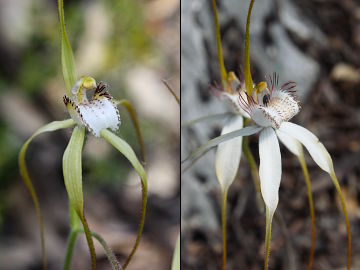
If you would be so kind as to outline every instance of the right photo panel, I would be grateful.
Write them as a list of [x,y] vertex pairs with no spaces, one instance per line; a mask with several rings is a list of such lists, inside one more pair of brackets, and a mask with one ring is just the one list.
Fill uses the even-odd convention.
[[354,0],[341,1],[325,0],[244,0],[240,1],[228,0],[181,0],[181,269],[244,270],[274,269],[278,270],[317,269],[360,269],[359,244],[360,204],[360,94],[360,4]]

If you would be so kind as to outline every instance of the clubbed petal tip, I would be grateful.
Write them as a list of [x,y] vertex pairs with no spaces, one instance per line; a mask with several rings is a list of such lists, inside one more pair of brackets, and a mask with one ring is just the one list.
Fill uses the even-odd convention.
[[[84,125],[94,136],[99,137],[101,130],[109,128],[115,131],[118,129],[121,122],[120,119],[120,115],[118,110],[112,99],[111,95],[106,91],[106,85],[100,82],[97,86],[91,101],[87,101],[87,99],[82,98],[80,102],[77,100],[77,92],[73,93],[74,100],[64,95],[64,102],[73,120],[74,120],[80,125]],[[79,81],[73,86],[79,85]]]

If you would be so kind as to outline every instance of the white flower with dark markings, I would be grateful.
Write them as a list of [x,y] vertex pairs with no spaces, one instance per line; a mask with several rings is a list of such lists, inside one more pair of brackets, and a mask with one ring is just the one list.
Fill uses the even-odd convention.
[[[99,137],[101,129],[111,128],[114,132],[118,129],[121,122],[119,112],[110,94],[106,91],[107,85],[101,81],[97,86],[94,79],[89,77],[83,77],[75,83],[71,91],[72,98],[70,98],[65,95],[63,100],[73,120],[79,125],[84,125],[94,136]],[[95,90],[91,100],[89,101],[85,91]]]

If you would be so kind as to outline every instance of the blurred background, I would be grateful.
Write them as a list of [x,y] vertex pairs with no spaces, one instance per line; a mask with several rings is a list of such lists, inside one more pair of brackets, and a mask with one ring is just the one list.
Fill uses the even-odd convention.
[[[297,93],[301,100],[302,110],[292,121],[307,128],[317,135],[330,153],[346,200],[350,219],[353,243],[352,269],[360,269],[360,244],[359,240],[360,210],[359,206],[360,192],[360,94],[360,2],[353,0],[256,0],[252,12],[250,36],[250,56],[254,82],[264,81],[264,76],[275,71],[279,73],[281,83],[291,80],[297,82]],[[210,83],[221,83],[217,55],[212,5],[210,0],[181,1],[181,63],[182,123],[208,115],[233,111],[208,91]],[[222,249],[221,244],[220,206],[221,196],[215,173],[215,151],[212,150],[195,163],[193,167],[182,174],[181,189],[182,269],[220,269]],[[280,219],[273,224],[269,269],[306,269],[311,243],[311,224],[305,184],[297,158],[281,146],[283,169],[279,203],[277,210]],[[257,209],[255,191],[246,160],[243,156],[237,178],[230,188],[228,200],[228,269],[263,269],[264,253],[265,215]],[[313,269],[346,269],[347,243],[345,223],[337,195],[329,177],[306,155],[312,186],[316,216],[317,239]],[[246,18],[250,1],[224,0],[218,2],[225,67],[238,73],[243,62],[244,38]],[[193,150],[210,139],[220,134],[221,128],[227,119],[213,119],[182,129],[181,135],[182,145],[181,151],[183,160]],[[258,165],[258,136],[251,136],[250,145]]]
[[[179,106],[160,80],[165,79],[179,94],[180,48],[179,0],[168,0],[71,0],[64,3],[68,36],[74,52],[78,76],[89,75],[100,81],[108,82],[111,96],[117,99],[126,98],[132,102],[137,112],[146,145],[149,194],[148,199],[148,208],[143,237],[138,251],[128,269],[169,269],[179,227],[180,204],[179,173]],[[61,98],[65,93],[60,60],[60,39],[57,8],[57,1],[35,0],[1,0],[0,5],[0,219],[0,270],[42,269],[39,229],[34,206],[19,174],[17,159],[20,148],[27,138],[40,127],[48,122],[69,118]],[[141,203],[140,180],[126,159],[103,140],[87,135],[83,153],[83,182],[86,214],[90,228],[104,237],[123,264],[136,238]],[[71,134],[71,129],[42,135],[33,141],[28,150],[27,159],[28,168],[39,198],[44,220],[48,263],[48,269],[62,269],[69,229],[68,202],[62,176],[62,155]],[[90,269],[90,259],[85,237],[81,234],[77,242],[73,258],[72,269]],[[122,120],[119,135],[126,139],[140,157],[140,151],[135,131],[126,110],[119,108]],[[99,269],[112,269],[100,245],[95,241]]]

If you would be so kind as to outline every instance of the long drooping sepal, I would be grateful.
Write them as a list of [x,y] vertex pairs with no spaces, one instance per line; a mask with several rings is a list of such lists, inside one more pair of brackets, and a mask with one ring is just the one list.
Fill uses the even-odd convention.
[[105,129],[100,132],[101,137],[102,137],[112,145],[121,153],[128,159],[141,179],[142,193],[142,206],[140,222],[138,232],[137,238],[131,252],[123,266],[124,270],[128,266],[136,251],[141,239],[143,228],[145,220],[147,200],[147,179],[145,171],[143,167],[137,158],[136,155],[131,147],[128,143],[111,132]]
[[76,80],[75,66],[74,61],[73,53],[66,33],[65,20],[64,13],[63,0],[58,0],[58,10],[60,27],[61,41],[61,52],[62,70],[65,83],[66,87],[67,94],[70,95],[70,90],[74,84]]
[[248,12],[247,19],[245,37],[245,43],[244,62],[244,75],[246,91],[249,96],[252,96],[253,88],[253,84],[250,67],[250,63],[249,44],[249,33],[251,16],[252,8],[255,1],[256,0],[251,0]]
[[180,234],[179,234],[177,239],[175,249],[174,251],[172,263],[171,270],[180,270]]
[[325,171],[329,174],[336,189],[341,202],[342,209],[344,213],[348,239],[348,247],[347,270],[351,269],[351,236],[350,225],[348,215],[344,198],[337,178],[334,169],[332,160],[330,155],[324,146],[315,135],[308,130],[300,126],[293,123],[287,122],[283,122],[279,130],[298,140],[303,144],[319,167]]
[[20,173],[34,203],[39,222],[40,226],[40,230],[42,250],[43,264],[43,268],[46,269],[46,258],[45,243],[43,223],[42,216],[37,196],[26,166],[25,158],[28,147],[31,141],[37,136],[43,133],[48,132],[54,131],[60,129],[64,129],[72,126],[76,123],[71,119],[67,120],[61,121],[55,121],[48,124],[44,126],[39,129],[25,142],[20,151],[18,160],[19,164]]
[[63,170],[64,180],[70,203],[73,208],[81,221],[84,229],[91,257],[92,269],[96,269],[96,257],[95,250],[91,234],[85,217],[83,204],[82,175],[82,150],[84,141],[85,133],[85,127],[76,126],[73,132],[69,143],[64,153],[63,158]]
[[214,12],[215,28],[216,34],[217,48],[218,58],[220,70],[222,85],[225,90],[226,91],[230,93],[231,93],[231,89],[227,87],[227,72],[225,67],[223,58],[221,41],[220,28],[219,24],[218,13],[216,4],[215,0],[212,0],[212,3]]
[[139,144],[141,149],[141,158],[143,163],[147,162],[146,161],[146,156],[145,147],[141,131],[139,123],[137,117],[136,112],[130,101],[129,101],[125,99],[121,99],[123,100],[115,101],[115,104],[123,106],[128,112],[134,125],[138,139]]
[[279,130],[276,131],[276,132],[280,141],[295,155],[297,156],[303,172],[308,196],[309,207],[311,219],[312,231],[312,242],[308,262],[308,270],[312,269],[313,260],[314,258],[316,238],[316,233],[315,214],[311,189],[311,183],[310,178],[305,160],[302,146],[300,142],[296,139]]
[[[242,137],[240,136],[229,141],[220,143],[217,148],[216,157],[216,164],[215,162],[216,173],[222,192],[229,188],[236,176],[238,169],[241,157]],[[221,135],[223,135],[236,130],[243,127],[243,119],[241,116],[237,116],[224,126],[222,130]]]
[[268,207],[266,207],[266,226],[265,243],[265,247],[264,266],[264,270],[268,270],[268,266],[270,250],[271,237],[271,233],[272,223],[274,212],[270,211]]
[[312,231],[312,239],[308,262],[308,270],[311,270],[312,268],[313,261],[315,252],[316,236],[316,231],[315,214],[313,201],[311,188],[311,184],[309,175],[303,152],[302,152],[300,156],[298,157],[304,176],[308,197],[309,207],[311,219]]
[[275,212],[278,203],[279,195],[278,193],[280,184],[281,176],[281,156],[280,152],[279,143],[275,131],[271,127],[267,127],[260,133],[259,140],[259,151],[260,163],[259,172],[261,188],[261,192],[266,206],[272,214]]
[[241,136],[249,136],[254,134],[258,132],[262,129],[262,127],[256,126],[251,126],[233,131],[210,140],[205,144],[200,147],[193,152],[186,158],[182,161],[182,163],[195,158],[202,154],[203,152],[216,146],[221,143],[235,138]]

